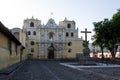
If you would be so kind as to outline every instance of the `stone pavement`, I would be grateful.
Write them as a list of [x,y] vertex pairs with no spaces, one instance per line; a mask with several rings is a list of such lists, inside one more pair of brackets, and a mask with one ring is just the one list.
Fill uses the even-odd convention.
[[[29,60],[25,62],[24,65],[23,65],[18,69],[12,73],[7,77],[8,78],[3,80],[120,80],[119,74],[120,72],[120,68],[116,68],[115,70],[113,67],[113,73],[111,68],[107,69],[106,68],[102,69],[96,68],[98,69],[82,69],[78,70],[60,65],[60,61],[48,60],[50,61],[44,60],[45,61],[35,60]],[[117,73],[115,77],[111,77],[112,74],[114,74],[114,72]],[[118,70],[119,72],[116,71]]]
[[25,62],[26,61],[22,61],[20,62],[19,62],[13,65],[11,65],[8,67],[1,70],[0,71],[0,80],[6,80],[10,75],[11,74],[13,73],[22,66]]
[[86,72],[93,74],[95,74],[103,77],[107,79],[108,77],[109,79],[110,80],[120,80],[120,65],[116,64],[106,64],[106,66],[103,62],[104,65],[95,65],[89,66],[91,65],[86,66],[82,65],[78,65],[77,63],[77,66],[75,61],[75,63],[67,62],[68,63],[64,62],[66,63],[60,63],[60,64],[65,66],[68,67],[81,71]]

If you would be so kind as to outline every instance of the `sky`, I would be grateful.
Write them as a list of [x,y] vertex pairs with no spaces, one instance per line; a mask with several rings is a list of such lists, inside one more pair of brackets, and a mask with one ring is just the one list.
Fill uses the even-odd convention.
[[[23,21],[28,18],[29,19],[33,16],[36,20],[36,18],[42,21],[42,24],[46,24],[48,20],[48,19],[53,18],[58,25],[59,23],[59,21],[63,21],[65,18],[65,17],[69,20],[74,20],[76,23],[76,27],[78,27],[79,28],[79,37],[81,37],[82,36],[84,40],[84,34],[80,32],[81,31],[85,30],[86,27],[88,30],[93,32],[88,34],[88,39],[91,43],[91,36],[94,34],[93,29],[94,29],[93,22],[97,22],[102,20],[105,18],[111,19],[112,15],[118,11],[116,10],[120,8],[120,0],[0,0],[0,20],[4,25],[10,29],[16,27],[22,28],[23,24]],[[50,14],[52,11],[53,15]]]

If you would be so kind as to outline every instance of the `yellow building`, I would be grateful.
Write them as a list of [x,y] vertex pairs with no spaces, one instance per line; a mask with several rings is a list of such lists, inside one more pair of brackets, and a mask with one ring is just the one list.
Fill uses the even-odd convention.
[[9,31],[0,21],[0,69],[7,67],[15,63],[19,62],[21,58],[20,59],[20,54],[21,54],[23,50],[23,46],[21,44],[15,37],[16,36],[13,36],[11,32],[10,33],[10,29]]
[[35,19],[32,17],[33,18],[24,20],[23,29],[26,33],[26,38],[27,36],[26,40],[27,40],[26,42],[27,46],[26,44],[27,54],[29,55],[34,57],[32,58],[47,59],[52,59],[69,58],[76,58],[76,53],[78,52],[82,52],[83,46],[82,47],[83,40],[80,38],[78,38],[78,28],[76,26],[75,21],[71,20],[67,20],[66,18],[62,21],[59,22],[59,24],[56,24],[54,20],[55,19],[50,18],[46,24],[41,24],[41,20]]
[[[26,34],[24,30],[19,28],[14,28],[10,30],[12,34],[16,37],[16,39],[20,41],[21,45],[25,47],[26,45],[25,46],[26,40]],[[27,58],[26,52],[26,49],[24,49],[21,56],[23,57],[21,57],[23,61],[25,59]]]

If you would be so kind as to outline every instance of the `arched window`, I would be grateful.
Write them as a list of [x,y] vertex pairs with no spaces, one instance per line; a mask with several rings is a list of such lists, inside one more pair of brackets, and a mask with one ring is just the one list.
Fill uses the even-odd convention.
[[34,23],[32,21],[30,24],[30,27],[34,27]]
[[70,47],[68,50],[69,53],[73,51],[72,50]]
[[31,45],[34,45],[34,41],[31,41]]
[[31,52],[34,52],[34,48],[31,48]]
[[72,42],[68,42],[68,46],[71,46],[72,44]]
[[75,36],[74,35],[73,31],[71,34],[71,37]]
[[67,33],[66,31],[66,37],[70,36],[69,35],[68,31]]
[[49,39],[53,39],[53,33],[51,31],[49,34]]
[[67,28],[71,28],[71,24],[69,24],[71,23],[67,24]]
[[34,30],[33,35],[36,35],[36,31],[35,32]]
[[31,35],[31,32],[29,31],[26,33],[29,35]]

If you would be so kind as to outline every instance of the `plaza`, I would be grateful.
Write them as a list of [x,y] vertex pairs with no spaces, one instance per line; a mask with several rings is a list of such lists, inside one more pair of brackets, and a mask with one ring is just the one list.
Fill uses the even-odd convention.
[[78,69],[72,68],[65,66],[61,65],[61,61],[59,60],[27,60],[13,72],[8,75],[4,75],[4,76],[0,74],[0,80],[119,80],[120,78],[119,73],[120,75],[120,67],[115,67],[117,68],[111,67],[105,67],[97,68],[99,67],[95,68],[80,68]]

